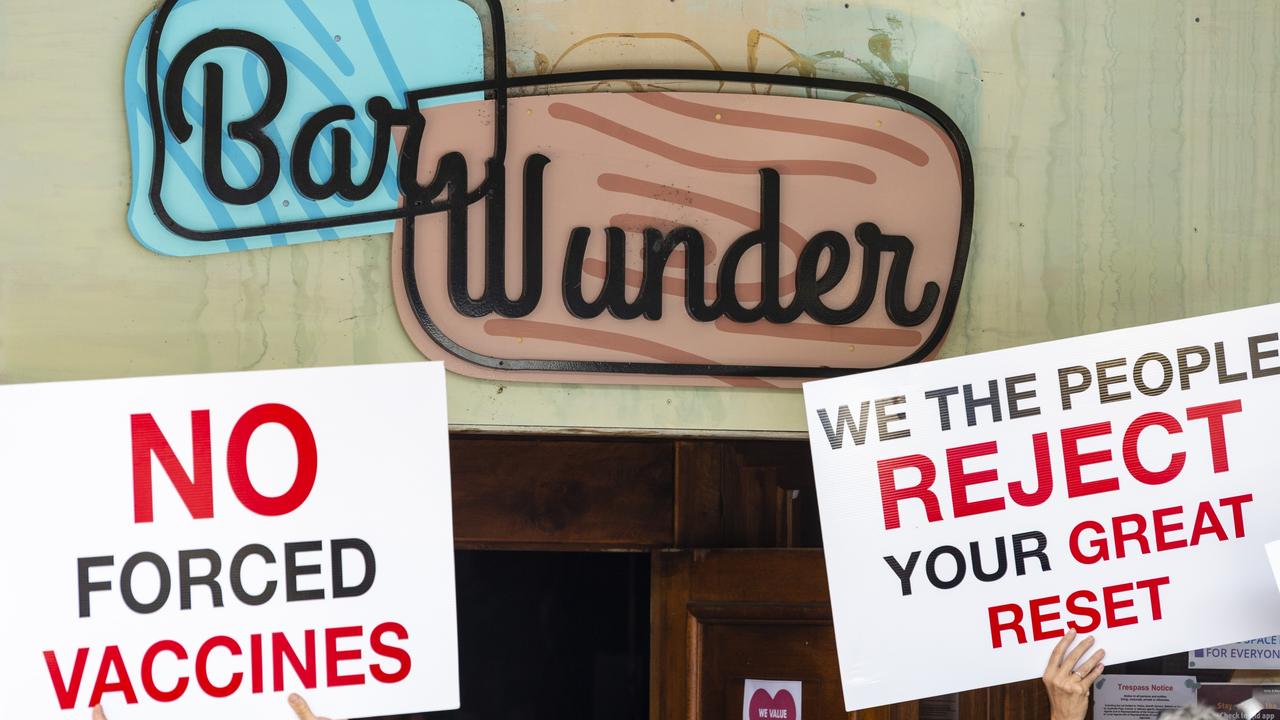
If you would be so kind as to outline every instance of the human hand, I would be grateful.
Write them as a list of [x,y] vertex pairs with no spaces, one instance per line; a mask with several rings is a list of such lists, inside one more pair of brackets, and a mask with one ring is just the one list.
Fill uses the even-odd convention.
[[1075,631],[1068,631],[1054,649],[1042,678],[1048,692],[1051,711],[1051,720],[1085,720],[1090,692],[1093,683],[1103,671],[1102,659],[1106,653],[1102,650],[1098,650],[1082,663],[1081,659],[1094,643],[1093,637],[1087,637],[1071,649],[1077,635]]
[[[296,694],[291,694],[288,699],[289,704],[297,716],[298,720],[329,720],[326,718],[319,718],[315,716],[304,699],[300,696]],[[93,709],[93,720],[107,720],[106,716],[100,704]]]
[[291,694],[288,699],[289,704],[296,714],[299,720],[328,720],[328,718],[317,718],[313,713],[304,699],[299,694]]

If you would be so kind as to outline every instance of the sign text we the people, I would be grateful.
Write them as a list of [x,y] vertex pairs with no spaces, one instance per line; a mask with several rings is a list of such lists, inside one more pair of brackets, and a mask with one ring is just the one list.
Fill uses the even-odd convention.
[[[1273,307],[1068,340],[805,386],[846,693],[851,709],[1033,676],[1044,659],[1028,648],[1071,631],[1104,632],[1109,662],[1186,649],[1202,636],[1206,645],[1264,634],[1280,625],[1275,588],[1265,586],[1224,614],[1219,593],[1205,593],[1204,567],[1234,587],[1250,587],[1265,568],[1258,545],[1280,531],[1269,525],[1280,499],[1265,482],[1270,465],[1262,429],[1280,419],[1280,311]],[[960,634],[942,653],[968,654],[971,667],[955,678],[917,684],[905,654],[899,675],[875,686],[847,669],[871,652],[865,649],[877,623],[901,634],[870,646],[887,648],[892,668],[900,645],[920,632]]]

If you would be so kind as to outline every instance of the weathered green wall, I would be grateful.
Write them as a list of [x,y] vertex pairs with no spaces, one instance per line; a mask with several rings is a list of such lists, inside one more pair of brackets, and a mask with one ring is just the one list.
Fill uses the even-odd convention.
[[[644,64],[811,73],[900,84],[942,106],[964,127],[975,157],[977,200],[971,259],[960,309],[942,354],[955,355],[1280,300],[1280,205],[1276,202],[1280,152],[1280,4],[1272,0],[1094,0],[831,2],[816,0],[525,0],[506,4],[511,67],[517,72]],[[418,357],[394,312],[387,236],[187,260],[154,256],[131,239],[124,221],[130,174],[121,85],[126,44],[151,4],[138,0],[51,3],[46,0],[0,0],[0,381],[13,382],[412,360]],[[799,392],[500,384],[452,377],[450,419],[457,425],[800,432],[803,419]]]

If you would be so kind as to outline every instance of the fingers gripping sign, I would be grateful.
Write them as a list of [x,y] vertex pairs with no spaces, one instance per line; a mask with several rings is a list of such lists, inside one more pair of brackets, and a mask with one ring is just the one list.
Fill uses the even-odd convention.
[[318,718],[314,714],[305,700],[299,695],[295,694],[291,694],[288,699],[291,707],[297,715],[298,720],[330,720],[327,718]]
[[1098,650],[1085,657],[1094,644],[1093,637],[1087,637],[1075,644],[1077,633],[1070,630],[1055,646],[1042,678],[1049,696],[1052,720],[1083,720],[1086,716],[1092,685],[1102,673],[1104,666],[1102,661],[1106,651]]

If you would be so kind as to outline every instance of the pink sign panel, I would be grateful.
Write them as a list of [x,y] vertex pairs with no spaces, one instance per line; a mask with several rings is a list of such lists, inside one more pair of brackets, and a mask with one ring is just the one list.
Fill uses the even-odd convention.
[[[498,139],[489,130],[500,123],[493,100],[446,105],[424,111],[424,136],[399,141],[417,156],[417,184],[449,207],[405,220],[396,229],[393,252],[397,302],[406,327],[420,350],[456,371],[474,376],[583,381],[657,381],[752,387],[788,386],[802,379],[916,362],[934,353],[945,334],[960,286],[967,251],[971,197],[967,157],[955,137],[925,116],[880,106],[796,97],[721,93],[652,92],[539,95],[505,100],[506,134]],[[506,153],[505,169],[491,165],[500,150]]]

